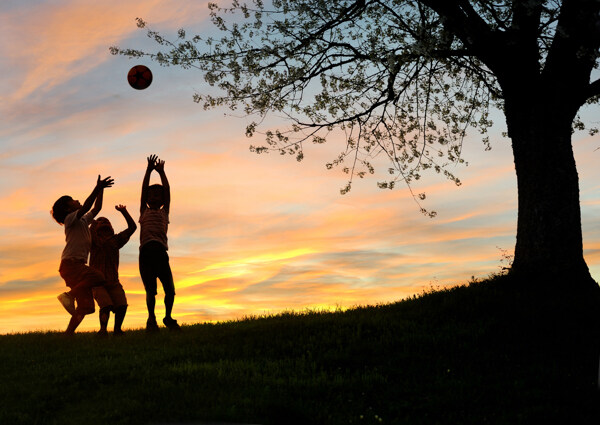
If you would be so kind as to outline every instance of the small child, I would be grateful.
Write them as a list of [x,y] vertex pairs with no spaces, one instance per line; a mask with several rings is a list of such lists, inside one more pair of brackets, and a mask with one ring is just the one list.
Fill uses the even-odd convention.
[[102,336],[107,335],[107,326],[111,310],[115,313],[114,335],[123,335],[124,333],[121,328],[127,309],[127,300],[123,287],[119,281],[118,269],[119,265],[119,251],[128,241],[138,227],[124,205],[118,205],[114,208],[123,215],[128,225],[127,229],[116,234],[109,220],[103,216],[95,220],[90,227],[92,239],[90,258],[90,267],[102,273],[106,280],[106,286],[93,287],[93,295],[100,308],[100,330],[98,334]]
[[[62,253],[59,272],[66,284],[72,290],[57,296],[63,307],[72,315],[65,334],[72,335],[85,316],[95,311],[92,288],[106,283],[103,275],[86,265],[91,246],[91,237],[89,225],[102,208],[102,197],[104,189],[113,185],[114,181],[110,176],[102,180],[99,175],[96,185],[92,192],[83,204],[69,196],[63,196],[54,203],[51,213],[53,217],[57,222],[65,227],[66,245]],[[75,309],[75,299],[78,303]]]
[[[162,322],[171,330],[179,330],[180,326],[171,316],[175,294],[173,277],[169,262],[167,236],[170,206],[170,187],[164,169],[165,162],[161,160],[155,155],[151,155],[147,160],[147,168],[143,181],[141,194],[140,217],[139,221],[141,226],[140,239],[139,269],[146,293],[146,302],[149,315],[146,326],[146,331],[153,332],[159,330],[155,314],[155,297],[157,293],[157,278],[161,280],[164,291],[165,317]],[[150,176],[153,170],[157,171],[161,179],[162,185],[156,184],[149,186]]]

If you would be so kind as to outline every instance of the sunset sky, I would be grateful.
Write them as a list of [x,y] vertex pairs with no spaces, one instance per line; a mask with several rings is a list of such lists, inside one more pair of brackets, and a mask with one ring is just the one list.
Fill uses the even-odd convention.
[[[102,215],[109,218],[118,232],[127,226],[113,205],[125,204],[137,222],[139,212],[139,193],[148,155],[155,154],[166,161],[165,169],[172,188],[169,249],[177,294],[173,316],[182,323],[218,321],[287,310],[346,307],[396,301],[434,286],[460,283],[498,271],[503,249],[512,254],[516,233],[517,191],[509,139],[502,138],[503,117],[496,113],[490,153],[474,135],[465,141],[464,157],[470,164],[453,169],[464,184],[459,187],[435,174],[422,180],[414,189],[428,194],[424,206],[439,213],[433,220],[422,215],[407,189],[400,184],[393,191],[377,189],[377,181],[385,180],[385,163],[375,175],[356,181],[350,194],[339,195],[347,179],[338,169],[328,170],[324,166],[342,150],[341,140],[331,140],[325,145],[306,145],[304,162],[274,154],[257,156],[247,148],[263,140],[245,138],[246,117],[223,110],[205,111],[191,100],[195,91],[207,90],[202,75],[196,71],[161,67],[147,60],[135,60],[109,55],[110,45],[153,50],[157,48],[135,24],[135,17],[143,18],[155,30],[174,36],[179,28],[205,33],[213,30],[208,19],[208,2],[185,0],[47,0],[1,0],[0,5],[0,263],[0,333],[65,329],[69,318],[55,297],[66,289],[57,271],[64,242],[64,230],[48,213],[55,200],[66,193],[83,202],[94,187],[98,174],[115,178],[115,186],[106,190]],[[595,279],[600,280],[600,137],[580,133],[573,136],[580,179],[585,257]],[[124,328],[142,328],[146,319],[145,295],[137,264],[140,228],[121,252],[120,276],[130,302]],[[127,86],[126,73],[136,63],[151,67],[155,79],[148,89],[140,92]],[[84,320],[79,330],[98,330],[97,312]],[[598,108],[581,113],[589,121],[599,121]],[[159,285],[156,316],[163,318],[162,289]]]

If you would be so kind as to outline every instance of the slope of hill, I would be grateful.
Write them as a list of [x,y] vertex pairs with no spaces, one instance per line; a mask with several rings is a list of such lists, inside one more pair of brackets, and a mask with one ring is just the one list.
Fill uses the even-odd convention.
[[68,338],[58,333],[32,333],[0,336],[0,424],[102,424],[197,423],[215,421],[266,424],[483,424],[600,423],[600,392],[597,385],[600,338],[597,304],[586,306],[586,300],[569,299],[567,294],[528,293],[509,277],[497,276],[486,281],[425,293],[418,297],[386,305],[359,307],[344,312],[328,313],[310,311],[252,318],[217,324],[186,325],[181,332],[149,335],[142,331],[130,331],[123,337],[101,339],[88,332]]

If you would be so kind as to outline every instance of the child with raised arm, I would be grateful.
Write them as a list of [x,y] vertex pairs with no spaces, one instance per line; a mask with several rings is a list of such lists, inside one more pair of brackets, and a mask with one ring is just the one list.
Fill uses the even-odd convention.
[[[145,288],[148,313],[148,318],[146,326],[146,331],[153,332],[159,330],[155,314],[155,297],[157,293],[157,278],[161,281],[164,290],[165,316],[162,322],[171,330],[179,330],[180,326],[171,316],[175,294],[173,277],[169,262],[167,236],[170,207],[170,187],[164,169],[165,162],[161,160],[155,155],[151,155],[147,160],[147,167],[143,181],[141,194],[140,217],[140,243],[139,266],[140,274]],[[149,186],[150,176],[153,170],[156,170],[160,177],[162,185],[156,184]]]
[[[87,265],[88,257],[91,247],[91,237],[89,226],[93,218],[100,212],[102,205],[102,195],[104,189],[113,185],[114,180],[109,177],[102,179],[98,176],[97,182],[92,192],[83,204],[69,196],[63,196],[54,203],[51,213],[53,217],[57,222],[65,227],[66,245],[62,253],[59,273],[71,290],[58,296],[59,301],[72,316],[67,327],[66,334],[73,334],[85,315],[95,312],[92,287],[101,286],[105,284],[104,276]],[[76,309],[74,301],[78,302]]]
[[104,217],[100,217],[94,221],[90,227],[92,239],[90,258],[90,267],[102,273],[106,280],[106,285],[93,287],[93,295],[99,307],[100,330],[98,334],[102,336],[107,334],[107,326],[111,311],[115,314],[114,329],[114,335],[124,335],[121,327],[124,320],[128,305],[124,290],[119,280],[118,270],[119,264],[119,251],[128,241],[138,227],[124,205],[116,205],[115,209],[121,213],[125,219],[128,227],[116,235],[110,221]]

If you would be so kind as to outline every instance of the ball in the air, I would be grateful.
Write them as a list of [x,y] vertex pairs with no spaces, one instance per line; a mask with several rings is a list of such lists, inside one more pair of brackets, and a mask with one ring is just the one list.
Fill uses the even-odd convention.
[[153,77],[151,72],[149,68],[143,65],[136,65],[129,70],[127,77],[130,86],[137,90],[141,90],[145,89],[151,85]]

